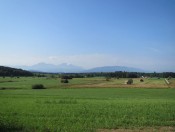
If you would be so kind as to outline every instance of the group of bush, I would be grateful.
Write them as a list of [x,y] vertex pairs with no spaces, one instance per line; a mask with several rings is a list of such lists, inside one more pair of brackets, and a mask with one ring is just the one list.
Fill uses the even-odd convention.
[[[32,89],[45,89],[44,85],[40,84],[36,84],[32,86]],[[68,78],[67,77],[63,77],[62,79],[61,77],[61,83],[69,83]],[[129,78],[131,79],[128,79],[127,84],[130,84],[128,85],[133,84],[133,79]],[[107,81],[108,81],[112,78],[107,77],[106,80]],[[144,80],[142,79],[140,79],[140,82],[144,82]]]
[[128,79],[127,84],[133,84],[133,79]]
[[[32,89],[46,89],[43,84],[34,84],[36,85],[32,85]],[[69,83],[68,79],[66,78],[61,78],[61,83]]]
[[45,88],[43,84],[36,84],[32,86],[32,89],[45,89]]
[[69,83],[68,79],[61,79],[61,83]]

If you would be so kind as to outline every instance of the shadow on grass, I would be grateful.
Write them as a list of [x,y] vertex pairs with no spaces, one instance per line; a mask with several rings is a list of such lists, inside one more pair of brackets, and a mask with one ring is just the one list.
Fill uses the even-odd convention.
[[7,123],[0,122],[0,131],[3,132],[22,132],[23,131],[23,127],[18,125],[15,123],[5,124]]
[[13,90],[22,89],[20,88],[12,88],[4,87],[0,87],[0,90]]

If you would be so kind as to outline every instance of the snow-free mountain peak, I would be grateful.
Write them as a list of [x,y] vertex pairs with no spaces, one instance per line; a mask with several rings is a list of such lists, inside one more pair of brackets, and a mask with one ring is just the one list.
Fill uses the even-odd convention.
[[90,72],[88,73],[93,72],[112,72],[119,71],[136,72],[146,72],[148,71],[138,68],[129,67],[123,66],[109,66],[97,67],[90,69],[86,70],[79,66],[76,66],[71,64],[63,63],[58,65],[43,63],[44,62],[40,63],[30,66],[19,66],[15,68],[19,68],[30,71],[46,72],[55,73],[78,73],[83,72],[81,73]]
[[36,64],[31,66],[19,66],[17,67],[25,70],[32,71],[46,72],[55,73],[62,72],[69,73],[74,72],[72,73],[79,72],[80,72],[84,70],[84,69],[78,66],[73,65],[71,64],[63,63],[59,65],[49,64],[41,62],[41,63]]

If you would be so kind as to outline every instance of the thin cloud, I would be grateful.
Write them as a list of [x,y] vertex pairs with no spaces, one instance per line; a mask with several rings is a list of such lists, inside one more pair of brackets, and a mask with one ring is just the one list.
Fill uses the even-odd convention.
[[55,60],[59,57],[55,56],[49,56],[48,59],[51,60]]
[[148,49],[153,52],[157,53],[161,53],[161,50],[160,50],[156,48],[149,47]]
[[64,56],[49,56],[47,60],[45,60],[51,63],[55,63],[59,64],[64,63],[69,63],[80,66],[87,68],[90,68],[98,66],[111,65],[119,65],[119,63],[120,59],[117,57],[112,55],[98,54],[88,54],[84,55],[80,55]]

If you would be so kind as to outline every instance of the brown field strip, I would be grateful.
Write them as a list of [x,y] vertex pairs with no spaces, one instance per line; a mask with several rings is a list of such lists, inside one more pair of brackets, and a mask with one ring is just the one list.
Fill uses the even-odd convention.
[[107,81],[103,78],[96,79],[95,77],[94,81],[91,77],[90,81],[87,77],[87,79],[82,79],[83,83],[82,84],[81,80],[76,81],[73,83],[72,84],[70,80],[70,83],[65,85],[64,84],[61,86],[64,86],[68,88],[168,88],[172,87],[170,88],[175,88],[175,80],[172,80],[170,84],[168,86],[166,83],[164,80],[165,79],[144,79],[144,82],[140,82],[140,80],[139,78],[133,79],[134,83],[130,85],[126,84],[127,79],[112,79],[109,81]]
[[121,129],[123,128],[119,129],[98,129],[97,132],[174,132],[175,131],[175,127],[153,127],[155,128],[151,127],[144,127],[146,128],[134,129]]

